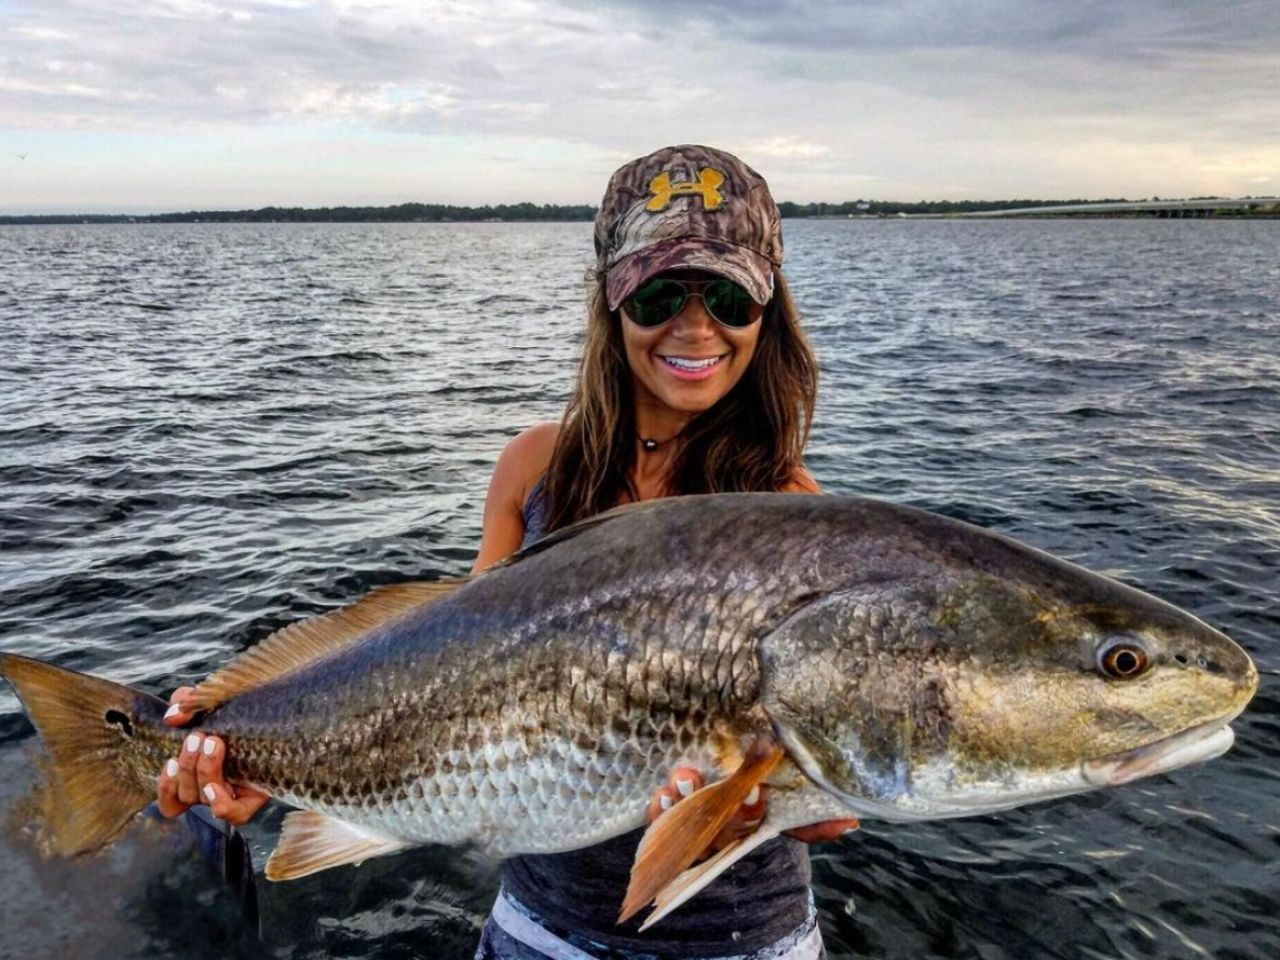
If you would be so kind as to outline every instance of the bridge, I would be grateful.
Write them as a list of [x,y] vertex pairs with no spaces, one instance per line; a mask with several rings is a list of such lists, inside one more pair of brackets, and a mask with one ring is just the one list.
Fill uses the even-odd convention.
[[1075,214],[1145,213],[1157,217],[1208,217],[1221,210],[1243,210],[1253,208],[1273,207],[1280,216],[1280,197],[1238,198],[1106,202],[1052,205],[965,213],[958,216],[984,218],[1022,216],[1051,216]]

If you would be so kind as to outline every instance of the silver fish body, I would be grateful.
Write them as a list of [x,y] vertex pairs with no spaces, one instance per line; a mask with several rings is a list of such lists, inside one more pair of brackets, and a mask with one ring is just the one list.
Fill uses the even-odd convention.
[[[970,525],[912,508],[846,497],[745,494],[667,499],[628,508],[560,532],[440,599],[377,624],[353,641],[223,701],[201,721],[202,730],[227,738],[227,776],[396,845],[476,842],[499,856],[560,851],[589,845],[641,826],[648,798],[676,765],[695,765],[713,780],[734,772],[753,743],[773,736],[785,746],[787,759],[770,774],[770,831],[852,814],[902,820],[981,813],[1115,783],[1221,753],[1230,743],[1229,723],[1246,705],[1258,682],[1251,660],[1234,642],[1191,616],[1132,588]],[[138,698],[112,708],[132,722],[110,727],[129,759],[117,775],[150,778],[173,751],[175,734],[158,726],[155,702]]]

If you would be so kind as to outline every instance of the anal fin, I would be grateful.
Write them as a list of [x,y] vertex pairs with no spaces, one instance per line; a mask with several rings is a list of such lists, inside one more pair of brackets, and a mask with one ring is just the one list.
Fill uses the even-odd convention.
[[625,922],[652,900],[698,858],[708,848],[719,832],[738,810],[751,790],[766,778],[784,756],[784,751],[771,736],[762,736],[748,750],[741,766],[728,778],[700,789],[659,816],[648,828],[639,845],[618,922]]
[[279,841],[265,867],[265,875],[268,880],[279,881],[295,879],[334,867],[348,864],[357,865],[367,859],[396,852],[410,845],[405,841],[339,820],[314,811],[295,811],[286,816]]

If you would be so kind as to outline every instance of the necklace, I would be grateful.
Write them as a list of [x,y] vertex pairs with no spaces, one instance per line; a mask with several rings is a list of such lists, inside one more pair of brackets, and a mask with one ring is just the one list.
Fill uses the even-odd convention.
[[648,438],[637,435],[637,438],[646,452],[653,452],[677,437],[679,433],[674,435],[663,440],[659,440],[652,438]]

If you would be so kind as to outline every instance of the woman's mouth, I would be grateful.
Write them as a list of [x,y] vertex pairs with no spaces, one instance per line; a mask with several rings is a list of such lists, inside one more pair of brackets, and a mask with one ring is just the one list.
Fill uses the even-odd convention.
[[685,380],[700,380],[709,377],[726,357],[726,355],[700,358],[694,358],[670,356],[659,356],[660,360],[668,371],[677,378]]

